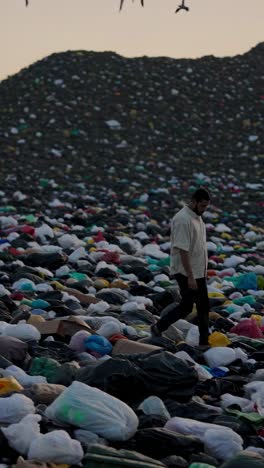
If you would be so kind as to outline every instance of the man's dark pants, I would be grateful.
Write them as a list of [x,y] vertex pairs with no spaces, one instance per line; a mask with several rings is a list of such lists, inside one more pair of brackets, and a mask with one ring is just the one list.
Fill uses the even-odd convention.
[[199,330],[200,336],[199,345],[208,345],[208,336],[209,332],[208,327],[209,303],[206,278],[200,278],[196,279],[198,289],[195,290],[188,287],[188,278],[180,273],[173,276],[175,277],[179,285],[181,296],[181,301],[177,307],[169,312],[157,322],[157,328],[162,332],[166,330],[172,324],[178,320],[184,318],[192,312],[193,304],[196,303]]

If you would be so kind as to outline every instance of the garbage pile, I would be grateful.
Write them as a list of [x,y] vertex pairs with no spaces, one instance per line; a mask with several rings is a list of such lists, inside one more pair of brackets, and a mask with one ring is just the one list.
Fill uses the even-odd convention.
[[[263,77],[264,43],[260,43],[247,53],[233,57],[219,58],[208,56],[197,60],[162,58],[125,58],[110,52],[103,53],[80,51],[53,54],[0,83],[0,151],[2,161],[1,174],[2,190],[13,193],[13,185],[23,187],[22,194],[17,194],[18,201],[26,195],[41,198],[42,207],[45,202],[43,195],[44,186],[70,189],[79,184],[89,185],[91,192],[101,193],[101,187],[107,187],[114,192],[126,192],[129,185],[131,190],[186,188],[195,163],[196,173],[203,172],[216,178],[219,201],[234,204],[241,190],[237,175],[244,186],[249,184],[246,200],[254,203],[256,210],[263,201],[261,187],[253,185],[263,177]],[[241,197],[236,206],[240,206]],[[224,180],[217,179],[224,176]]]
[[[247,54],[225,59],[206,57],[198,60],[148,59],[127,59],[108,53],[69,52],[48,57],[0,84],[1,121],[0,148],[3,165],[0,200],[0,454],[1,467],[32,468],[38,466],[75,465],[91,468],[105,466],[204,468],[262,468],[264,464],[264,230],[263,136],[260,129],[263,124],[263,43]],[[161,337],[151,337],[150,326],[180,300],[178,286],[170,275],[170,219],[198,186],[208,187],[213,201],[204,215],[207,232],[208,258],[208,287],[210,303],[210,346],[204,351],[199,346],[196,308],[185,320],[176,321]]]

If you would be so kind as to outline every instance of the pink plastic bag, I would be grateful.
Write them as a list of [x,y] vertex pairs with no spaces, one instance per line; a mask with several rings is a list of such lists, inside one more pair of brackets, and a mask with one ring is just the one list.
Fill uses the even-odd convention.
[[264,337],[262,332],[256,323],[257,322],[253,319],[243,319],[235,326],[231,328],[230,332],[241,336],[245,336],[251,338],[262,338]]

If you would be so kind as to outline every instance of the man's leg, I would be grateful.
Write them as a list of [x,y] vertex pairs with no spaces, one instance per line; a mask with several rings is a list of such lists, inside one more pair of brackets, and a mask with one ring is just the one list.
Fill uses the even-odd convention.
[[[178,274],[174,276],[179,285],[181,297],[181,301],[177,307],[169,312],[163,317],[157,321],[155,325],[160,333],[166,330],[172,324],[178,320],[187,316],[192,310],[195,298],[195,291],[188,288],[188,281],[187,277],[181,274]],[[155,334],[155,327],[154,332]]]
[[197,282],[198,288],[196,296],[195,301],[197,308],[198,325],[199,329],[200,336],[199,345],[207,345],[208,343],[209,327],[208,322],[209,324],[209,301],[206,280],[206,278],[200,278],[196,280]]

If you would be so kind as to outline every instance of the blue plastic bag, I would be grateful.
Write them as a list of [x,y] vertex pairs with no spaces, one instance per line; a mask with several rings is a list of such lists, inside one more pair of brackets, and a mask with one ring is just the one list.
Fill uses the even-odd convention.
[[84,340],[85,348],[86,348],[88,352],[95,352],[103,356],[107,354],[110,354],[112,350],[112,345],[105,337],[97,335],[91,335]]

